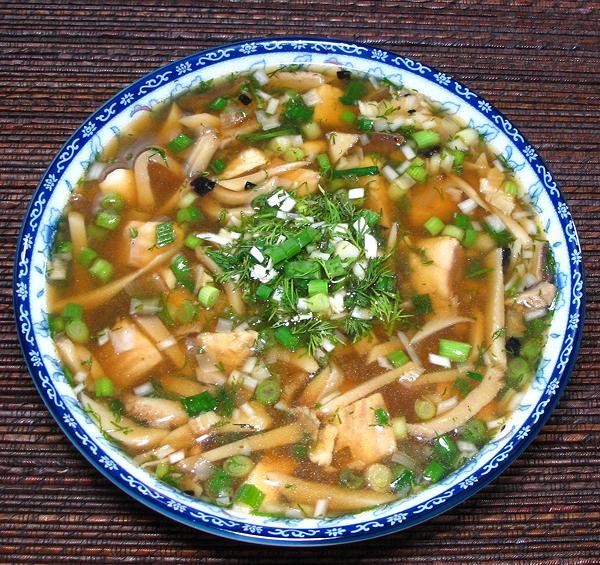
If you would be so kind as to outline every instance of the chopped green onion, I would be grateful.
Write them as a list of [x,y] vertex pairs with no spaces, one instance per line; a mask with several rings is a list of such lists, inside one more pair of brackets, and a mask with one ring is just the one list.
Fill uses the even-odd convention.
[[424,166],[416,165],[412,165],[407,168],[405,172],[413,179],[418,182],[425,182],[428,176],[428,173]]
[[451,466],[455,460],[458,454],[458,448],[454,439],[447,434],[443,434],[435,439],[433,442],[434,451],[438,459],[446,466]]
[[109,231],[105,229],[94,224],[89,224],[86,229],[88,237],[92,241],[102,241],[108,235]]
[[424,294],[420,295],[414,295],[411,300],[416,313],[419,314],[427,314],[433,312],[433,308],[430,296],[429,294]]
[[507,373],[507,385],[518,390],[520,387],[530,374],[529,364],[521,357],[516,357],[508,362]]
[[156,247],[162,247],[174,243],[176,238],[174,228],[172,222],[164,222],[156,225],[155,233],[156,235]]
[[313,296],[319,294],[323,294],[327,295],[328,291],[328,282],[323,279],[315,279],[309,281],[308,286],[308,295]]
[[207,285],[200,289],[198,295],[198,299],[201,305],[207,308],[210,308],[214,306],[219,298],[220,292],[217,288]]
[[350,110],[344,110],[340,115],[340,120],[349,125],[352,125],[356,120],[356,114]]
[[333,280],[346,274],[347,272],[347,267],[343,263],[340,257],[336,256],[323,262],[323,267],[325,271],[326,275],[329,280]]
[[169,150],[174,153],[178,153],[182,151],[194,143],[194,140],[186,134],[182,133],[170,140],[167,144]]
[[454,159],[453,164],[453,168],[458,174],[462,174],[463,170],[463,165],[465,157],[468,153],[456,149],[452,151]]
[[198,308],[194,303],[187,299],[175,310],[174,315],[176,321],[181,324],[188,324],[194,321],[196,317],[198,312]]
[[195,206],[190,206],[179,209],[176,216],[176,220],[178,224],[189,223],[194,223],[198,222],[202,220],[202,214]]
[[332,169],[332,166],[329,158],[327,154],[319,154],[316,159],[319,170],[322,175],[326,175],[330,173]]
[[275,404],[279,401],[281,394],[281,387],[279,383],[276,379],[270,378],[260,382],[257,387],[255,393],[256,399],[263,404],[271,406]]
[[515,196],[517,195],[518,189],[516,183],[513,181],[507,181],[504,186],[504,188],[505,192],[514,197]]
[[102,198],[100,203],[102,208],[106,210],[110,210],[118,212],[122,211],[125,205],[125,201],[122,195],[118,193],[108,193]]
[[379,168],[376,166],[368,166],[366,167],[360,167],[348,169],[341,169],[333,171],[333,177],[334,179],[354,176],[358,177],[379,175]]
[[423,150],[427,150],[439,145],[441,141],[440,135],[436,131],[430,130],[420,130],[422,131],[417,131],[412,134],[413,139],[417,145],[418,149]]
[[465,423],[461,431],[461,436],[464,440],[472,443],[479,447],[486,442],[487,436],[487,429],[484,423],[479,419],[474,418]]
[[48,326],[53,338],[57,333],[64,331],[65,321],[61,316],[49,315],[48,320]]
[[209,104],[208,108],[212,110],[220,111],[224,110],[228,103],[227,98],[222,97],[218,97]]
[[394,433],[395,438],[398,440],[404,439],[407,437],[408,433],[406,418],[402,416],[399,416],[391,419],[391,426]]
[[113,267],[111,263],[106,260],[101,258],[97,258],[89,269],[90,274],[100,281],[105,284],[112,278],[113,272]]
[[210,167],[214,173],[218,175],[224,171],[226,167],[226,162],[222,159],[216,159],[210,163]]
[[390,468],[385,465],[378,463],[374,463],[367,468],[365,472],[365,478],[369,486],[374,490],[381,492],[385,492],[389,491],[392,478],[392,473]]
[[423,478],[427,481],[431,483],[436,483],[440,481],[446,474],[446,470],[440,462],[433,460],[426,466],[423,472]]
[[300,161],[305,158],[304,152],[298,147],[289,147],[284,151],[283,156],[284,160],[288,162],[295,162]]
[[64,241],[59,243],[56,247],[54,251],[54,253],[59,254],[71,254],[73,250],[73,243],[70,241]]
[[285,250],[281,245],[276,245],[269,248],[265,250],[266,254],[272,259],[274,265],[276,265],[287,258]]
[[268,300],[271,295],[273,291],[273,289],[269,286],[265,284],[260,284],[256,291],[256,298],[260,300]]
[[115,230],[118,226],[121,220],[121,216],[118,214],[110,211],[102,210],[97,215],[95,220],[95,224],[99,227],[109,230]]
[[89,268],[92,264],[94,260],[98,257],[98,254],[92,249],[88,247],[83,247],[77,257],[77,262],[85,268]]
[[95,380],[94,384],[95,388],[95,395],[99,398],[112,396],[114,393],[114,389],[113,382],[108,377],[102,377]]
[[289,259],[300,253],[302,247],[299,241],[295,238],[289,238],[279,245],[285,254],[285,258]]
[[244,134],[237,136],[239,140],[240,139],[246,141],[250,143],[254,143],[263,141],[268,140],[280,136],[297,134],[297,129],[294,127],[278,127],[274,128],[255,133]]
[[454,220],[454,224],[458,227],[464,230],[471,228],[471,219],[468,215],[460,213],[456,213],[455,216]]
[[314,108],[307,106],[303,99],[298,95],[294,95],[285,103],[282,115],[282,120],[298,125],[302,125],[311,121],[314,113]]
[[184,245],[190,249],[194,250],[202,244],[202,240],[195,235],[193,234],[189,234],[186,237],[185,241],[184,239]]
[[468,359],[471,349],[471,345],[467,343],[445,339],[439,339],[439,354],[450,359],[451,361],[460,362],[464,362]]
[[409,357],[407,355],[404,351],[399,350],[394,352],[393,352],[388,355],[388,359],[394,367],[400,367],[404,365],[410,361]]
[[458,391],[462,397],[466,396],[471,392],[472,388],[472,383],[466,379],[461,376],[458,376],[452,385],[452,388]]
[[374,414],[376,425],[381,426],[387,426],[390,424],[390,420],[389,413],[383,408],[378,408],[374,410]]
[[485,267],[481,265],[480,261],[476,260],[469,260],[468,263],[467,271],[465,276],[468,278],[477,278],[487,274],[493,269]]
[[65,332],[67,335],[73,342],[81,344],[86,343],[89,339],[89,331],[87,326],[83,320],[74,319],[67,322],[65,326]]
[[355,79],[349,81],[347,85],[344,93],[339,99],[343,104],[348,105],[352,105],[366,93],[365,86],[361,80],[353,80]]
[[209,494],[216,498],[224,496],[231,496],[233,489],[233,485],[234,479],[227,473],[218,467],[208,480],[206,484]]
[[171,465],[165,462],[160,462],[156,467],[155,472],[155,476],[160,480],[164,479],[168,476],[171,471]]
[[456,226],[450,224],[445,226],[441,233],[442,235],[452,237],[462,242],[465,233],[464,230]]
[[194,417],[200,414],[214,410],[216,407],[216,401],[207,390],[199,394],[182,398],[181,402],[185,410],[190,417]]
[[83,308],[81,305],[73,303],[68,303],[63,309],[62,313],[62,317],[67,321],[76,320],[83,320]]
[[374,120],[363,117],[359,117],[356,122],[356,126],[358,130],[364,133],[366,133],[372,131],[374,126]]
[[315,140],[322,136],[322,131],[320,127],[316,122],[310,122],[302,126],[302,131],[306,139],[311,140]]
[[302,260],[298,261],[292,261],[285,264],[284,273],[287,278],[304,279],[315,279],[319,278],[320,272],[320,266],[318,262],[313,260]]
[[300,341],[299,337],[293,334],[287,327],[283,326],[276,329],[274,336],[277,341],[286,348],[291,351],[295,351],[299,345]]
[[253,484],[245,483],[239,489],[236,495],[234,503],[249,507],[254,511],[258,511],[265,497],[265,494]]
[[309,446],[305,444],[295,444],[290,447],[289,451],[291,456],[295,459],[299,461],[304,461],[308,459],[309,451]]
[[329,310],[329,298],[327,294],[319,293],[309,297],[307,300],[308,307],[311,312],[325,312]]
[[531,362],[535,361],[541,354],[541,344],[536,340],[527,340],[523,345],[520,352],[521,356]]
[[473,228],[469,228],[465,230],[464,237],[462,242],[465,247],[470,248],[474,246],[476,242],[478,235],[477,237],[477,232]]
[[364,479],[358,475],[357,475],[350,469],[345,469],[340,472],[339,479],[340,486],[350,489],[357,489],[361,488],[364,484]]
[[230,475],[236,478],[240,478],[248,475],[254,466],[253,460],[249,457],[241,454],[230,456],[223,464],[223,470]]
[[409,490],[416,483],[414,475],[412,471],[400,465],[396,465],[392,470],[392,481],[390,486],[393,492],[404,492]]
[[302,230],[296,237],[301,246],[304,247],[312,243],[319,238],[320,232],[316,229],[311,227],[307,227]]
[[424,398],[420,398],[415,400],[414,407],[414,411],[417,417],[422,420],[429,420],[435,416],[436,412],[436,408],[434,404],[429,400]]
[[367,209],[363,209],[360,213],[360,217],[364,219],[369,227],[372,227],[376,225],[380,222],[381,216],[377,213],[371,210]]
[[433,236],[437,235],[442,232],[445,226],[444,222],[440,218],[433,216],[427,220],[424,225],[425,229]]
[[479,382],[482,382],[484,377],[483,376],[483,375],[477,372],[473,371],[468,371],[467,374],[468,377],[475,380]]
[[194,277],[187,259],[184,255],[180,254],[175,256],[170,265],[171,270],[175,276],[177,282],[182,286],[186,288],[192,293],[194,289]]

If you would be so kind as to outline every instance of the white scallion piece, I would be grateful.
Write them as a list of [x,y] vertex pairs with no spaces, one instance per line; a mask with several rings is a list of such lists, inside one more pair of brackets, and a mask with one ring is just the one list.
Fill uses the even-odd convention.
[[151,382],[147,382],[138,386],[133,389],[133,393],[137,396],[146,396],[152,393],[154,389]]
[[505,421],[504,418],[500,418],[495,420],[489,421],[486,424],[486,425],[488,429],[496,429],[504,425]]
[[543,308],[544,309],[539,309],[526,312],[523,317],[526,322],[529,322],[536,319],[543,318],[547,313],[547,309]]
[[382,173],[385,178],[390,182],[394,181],[399,176],[395,169],[388,165],[385,165],[382,170]]
[[109,331],[109,338],[114,351],[118,354],[132,350],[135,346],[135,332],[129,327]]
[[412,147],[408,144],[405,144],[400,147],[400,149],[406,158],[406,159],[410,161],[416,157],[416,153]]
[[210,242],[215,243],[218,245],[225,245],[229,244],[230,240],[220,235],[212,233],[207,232],[205,233],[199,233],[195,235],[200,239],[203,239]]
[[364,198],[365,192],[364,188],[360,187],[356,188],[353,188],[348,190],[347,197],[351,200]]
[[436,414],[439,415],[450,410],[455,407],[458,403],[458,397],[454,396],[445,400],[444,400],[437,404],[437,409]]
[[335,248],[336,255],[337,255],[343,260],[352,259],[356,259],[360,254],[360,250],[354,245],[347,241],[343,240],[336,243]]
[[502,172],[504,172],[504,168],[500,161],[496,159],[492,163],[496,168]]
[[315,89],[311,89],[303,94],[301,97],[306,105],[310,107],[316,106],[318,104],[322,102],[322,100],[318,93]]
[[357,279],[362,280],[364,279],[366,275],[367,265],[366,261],[358,261],[353,265],[352,270],[353,274],[355,275]]
[[359,136],[359,140],[361,144],[361,145],[366,146],[370,141],[369,135],[365,133],[364,133]]
[[330,254],[319,251],[314,251],[310,253],[310,257],[315,259],[328,260],[331,256]]
[[359,235],[365,233],[368,228],[368,225],[364,217],[361,216],[359,219],[354,222],[352,227],[354,228],[354,229]]
[[340,314],[345,312],[344,300],[346,294],[344,290],[339,290],[329,297],[330,308],[334,314]]
[[378,365],[383,368],[387,370],[392,370],[393,366],[389,360],[384,356],[381,356],[376,359]]
[[458,207],[464,215],[465,214],[469,214],[474,211],[477,207],[478,206],[476,202],[472,199],[468,198],[469,199],[463,200],[464,201],[458,203]]
[[386,119],[382,118],[378,118],[373,121],[373,128],[375,132],[382,132],[387,130],[388,128],[388,122]]
[[396,170],[400,175],[402,174],[410,167],[411,163],[409,160],[405,161],[400,165],[396,168]]
[[280,205],[280,210],[284,212],[291,212],[295,206],[297,201],[290,197],[287,197]]
[[272,116],[263,111],[258,110],[256,113],[256,118],[264,130],[278,127],[282,124],[276,116]]
[[227,333],[232,331],[233,325],[232,321],[221,318],[220,317],[217,321],[217,326],[216,324],[215,332],[220,333]]
[[98,345],[101,346],[106,344],[109,340],[109,331],[111,331],[107,328],[103,328],[105,329],[99,331],[96,336],[96,340]]
[[180,450],[173,453],[168,457],[168,459],[170,464],[174,464],[180,461],[185,458],[185,454],[184,450]]
[[257,262],[262,263],[263,263],[265,258],[263,254],[257,247],[253,246],[250,250],[249,253]]
[[484,222],[494,231],[499,232],[504,230],[506,226],[500,218],[493,214],[485,217]]
[[323,348],[326,352],[330,352],[334,350],[336,346],[335,345],[335,344],[331,342],[328,338],[324,338],[323,341]]
[[268,76],[264,70],[256,70],[253,75],[258,84],[262,86],[266,85],[269,81],[269,77]]
[[265,109],[265,113],[272,115],[276,112],[279,105],[279,100],[276,98],[271,98],[268,103]]
[[279,219],[288,219],[290,216],[288,212],[285,212],[281,210],[278,210],[276,214],[276,217]]
[[378,245],[375,237],[370,234],[366,234],[364,237],[364,246],[365,256],[369,259],[376,258],[377,256]]
[[449,358],[433,353],[429,353],[428,356],[429,363],[446,368],[451,368],[451,362]]
[[157,343],[157,349],[161,351],[162,351],[171,347],[175,345],[177,342],[174,336],[171,336]]
[[326,514],[328,506],[328,500],[326,499],[318,499],[315,505],[314,512],[314,516],[315,518],[320,517],[324,517]]
[[154,453],[157,459],[162,459],[166,457],[175,451],[173,447],[167,444],[165,444],[155,450]]
[[352,311],[351,312],[351,317],[355,318],[356,319],[369,320],[373,319],[373,313],[368,308],[354,307]]
[[257,363],[257,358],[252,356],[253,357],[248,357],[242,368],[242,372],[250,374],[253,373]]

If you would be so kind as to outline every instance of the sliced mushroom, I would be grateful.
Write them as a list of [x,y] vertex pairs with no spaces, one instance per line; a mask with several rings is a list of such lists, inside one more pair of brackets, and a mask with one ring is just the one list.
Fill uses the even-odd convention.
[[124,400],[126,412],[132,417],[137,420],[145,422],[155,428],[162,429],[173,429],[182,425],[187,422],[188,417],[180,402],[175,401],[162,398],[147,397],[132,395],[127,395]]
[[550,282],[544,281],[525,291],[513,299],[513,302],[520,305],[525,308],[537,310],[551,306],[556,294],[556,286]]

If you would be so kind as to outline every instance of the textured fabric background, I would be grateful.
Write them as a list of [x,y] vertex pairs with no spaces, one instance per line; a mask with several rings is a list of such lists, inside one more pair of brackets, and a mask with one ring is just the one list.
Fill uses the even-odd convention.
[[[182,1],[146,0],[142,2],[0,2],[0,563],[130,563],[293,564],[300,560],[318,563],[600,563],[600,307],[599,191],[600,163],[600,2],[367,1],[363,0],[274,1],[244,0]],[[302,550],[280,550],[231,542],[185,528],[150,511],[112,486],[67,442],[38,397],[22,360],[14,330],[11,283],[15,243],[23,213],[39,178],[57,150],[88,113],[122,87],[151,70],[180,57],[223,42],[268,35],[312,35],[359,40],[396,51],[451,74],[498,106],[537,148],[562,186],[577,223],[587,266],[587,326],[577,366],[562,400],[540,436],[501,478],[452,511],[412,530],[349,547]]]

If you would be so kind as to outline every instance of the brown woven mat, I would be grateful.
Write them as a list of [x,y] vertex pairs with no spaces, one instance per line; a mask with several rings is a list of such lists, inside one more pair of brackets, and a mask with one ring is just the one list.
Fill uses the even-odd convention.
[[[99,563],[136,562],[237,564],[246,562],[275,564],[343,562],[378,563],[600,563],[600,307],[599,225],[600,221],[600,3],[519,0],[512,2],[322,0],[318,1],[260,0],[165,1],[147,0],[136,3],[113,0],[106,2],[0,2],[0,274],[0,561],[4,563]],[[273,549],[231,542],[183,527],[158,515],[126,496],[94,470],[63,436],[38,397],[22,361],[13,326],[11,282],[15,242],[23,213],[39,178],[58,148],[90,112],[121,88],[154,68],[206,47],[233,40],[274,34],[327,36],[365,41],[404,54],[455,76],[503,110],[539,150],[563,188],[577,222],[587,265],[587,326],[577,366],[561,402],[538,438],[501,478],[447,514],[405,532],[348,547],[303,550]]]

